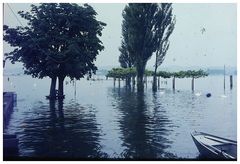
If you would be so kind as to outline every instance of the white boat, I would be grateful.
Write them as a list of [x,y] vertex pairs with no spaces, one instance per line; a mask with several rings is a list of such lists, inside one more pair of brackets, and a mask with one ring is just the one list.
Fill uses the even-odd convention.
[[209,134],[201,132],[194,132],[192,133],[191,133],[193,140],[197,147],[202,157],[209,159],[222,159],[237,160],[237,142],[232,140],[223,138]]

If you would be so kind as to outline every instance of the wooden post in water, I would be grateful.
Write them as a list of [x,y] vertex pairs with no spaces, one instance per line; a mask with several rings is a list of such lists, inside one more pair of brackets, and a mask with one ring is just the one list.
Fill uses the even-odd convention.
[[125,78],[126,86],[126,87],[130,87],[131,85],[131,77],[127,77]]
[[234,76],[230,75],[230,89],[234,88],[233,87],[233,77]]
[[160,75],[158,78],[158,89],[160,89]]
[[194,78],[192,78],[192,91],[194,91]]
[[135,76],[132,76],[132,88],[134,91],[135,87],[135,82],[136,84],[135,80]]
[[120,87],[120,78],[118,78],[118,79],[119,89]]
[[132,84],[134,88],[135,85],[135,76],[133,76],[132,79]]
[[116,80],[115,76],[113,80],[114,80],[114,88],[115,86]]
[[146,87],[147,87],[147,76],[145,76],[145,81],[144,79]]
[[74,81],[74,97],[76,100],[76,79],[74,79],[75,83]]
[[172,85],[173,89],[174,91],[175,89],[175,77],[173,77]]
[[224,92],[225,90],[225,64],[224,66]]

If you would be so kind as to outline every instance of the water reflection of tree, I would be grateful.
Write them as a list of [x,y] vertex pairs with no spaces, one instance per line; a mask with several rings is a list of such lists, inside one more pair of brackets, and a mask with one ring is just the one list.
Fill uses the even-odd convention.
[[49,107],[45,106],[36,106],[33,108],[38,108],[39,113],[38,117],[27,118],[24,122],[26,125],[23,135],[20,139],[22,143],[21,144],[21,148],[25,155],[29,155],[29,151],[29,150],[34,151],[30,156],[42,158],[70,158],[68,159],[97,158],[106,157],[106,155],[101,152],[101,147],[99,143],[100,130],[96,123],[95,109],[92,106],[84,107],[74,101],[72,101],[66,105],[64,105],[63,101],[49,101]]
[[[167,138],[168,130],[165,126],[170,122],[167,117],[162,115],[162,113],[158,111],[159,107],[157,103],[157,97],[153,102],[153,106],[146,105],[149,104],[146,93],[140,92],[136,92],[123,88],[117,89],[113,89],[110,93],[113,97],[118,103],[118,108],[121,113],[119,120],[120,128],[122,135],[123,144],[122,146],[126,148],[123,153],[121,157],[126,158],[136,158],[147,159],[175,157],[171,153],[167,153],[165,150],[169,147],[169,142]],[[153,112],[151,113],[150,111],[153,107]]]
[[152,139],[152,143],[154,146],[156,151],[158,152],[157,155],[158,158],[177,158],[177,156],[175,156],[175,154],[168,152],[167,149],[171,147],[171,145],[173,142],[168,139],[168,137],[173,129],[171,128],[174,126],[172,121],[168,118],[166,109],[164,108],[162,104],[164,103],[159,94],[159,92],[153,92],[152,98],[153,106],[153,112],[152,117],[150,117],[153,122],[152,127],[152,131],[151,135]]

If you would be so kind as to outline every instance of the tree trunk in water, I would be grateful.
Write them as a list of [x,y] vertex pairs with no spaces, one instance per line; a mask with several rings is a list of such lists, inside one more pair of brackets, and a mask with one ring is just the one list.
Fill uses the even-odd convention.
[[233,77],[234,76],[230,75],[230,89],[234,88],[233,87]]
[[145,81],[144,79],[145,83],[147,89],[147,76],[145,74]]
[[192,91],[194,91],[194,78],[192,78]]
[[173,77],[173,83],[172,81],[173,85],[172,83],[173,87],[173,90],[175,90],[175,77]]
[[120,78],[118,78],[118,84],[119,86],[118,87],[120,88]]
[[114,86],[115,88],[116,79],[117,78],[112,79],[114,80]]
[[158,77],[158,89],[160,89],[160,77]]
[[75,79],[74,86],[74,96],[76,100],[76,81]]
[[144,74],[146,63],[142,63],[142,66],[141,64],[137,65],[137,69],[136,67],[137,71],[137,90],[141,92],[142,91],[144,91],[144,85],[143,80]]
[[143,77],[143,73],[141,76],[141,74],[137,76],[137,90],[139,91],[143,91],[144,90]]
[[131,77],[126,77],[126,86],[129,87],[131,86]]
[[157,70],[157,53],[156,55],[156,59],[154,72],[153,77],[153,82],[152,89],[153,91],[157,91],[157,76],[156,78]]
[[58,77],[59,84],[58,89],[58,94],[59,98],[63,98],[64,94],[64,84],[63,86],[64,78],[66,77]]
[[132,84],[134,88],[136,82],[135,81],[135,76],[133,76],[132,79]]
[[56,96],[56,83],[57,77],[51,77],[51,81],[50,92],[50,96],[49,94],[50,98],[54,98],[55,100]]
[[153,82],[152,89],[153,91],[157,91],[157,78],[155,73],[153,76]]

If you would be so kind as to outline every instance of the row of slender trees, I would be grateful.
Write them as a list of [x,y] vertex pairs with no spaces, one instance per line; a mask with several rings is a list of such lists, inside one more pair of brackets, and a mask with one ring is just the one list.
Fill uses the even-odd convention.
[[[31,75],[36,78],[51,77],[50,98],[56,98],[56,83],[58,79],[58,97],[63,98],[63,89],[64,79],[68,77],[73,80],[82,78],[86,75],[89,77],[96,72],[97,68],[95,65],[96,56],[105,48],[100,39],[103,29],[106,24],[100,21],[96,20],[97,13],[90,5],[86,4],[82,5],[66,3],[43,3],[39,5],[31,5],[31,10],[28,12],[19,10],[18,14],[28,23],[25,27],[19,22],[21,26],[13,28],[6,25],[3,26],[4,34],[3,39],[15,49],[11,52],[4,54],[4,60],[8,59],[13,63],[18,62],[22,62],[25,70],[25,74]],[[172,4],[168,3],[128,3],[123,11],[122,33],[123,39],[119,49],[121,53],[119,59],[122,67],[127,68],[136,67],[137,85],[140,92],[143,88],[143,78],[147,62],[155,53],[156,59],[154,69],[154,84],[156,84],[157,69],[164,59],[169,46],[169,37],[173,31],[175,24],[175,18],[172,13]]]
[[[155,78],[157,79],[158,76],[157,85],[159,88],[160,84],[160,77],[165,78],[163,79],[169,78],[173,78],[173,89],[175,89],[175,78],[192,78],[192,90],[194,90],[194,79],[196,79],[202,77],[208,76],[208,73],[202,70],[201,69],[197,71],[193,70],[181,71],[175,72],[159,71],[155,73],[155,71],[151,71],[146,69],[144,73],[145,81],[144,79],[145,83],[147,79],[146,78],[150,76],[154,77],[153,78],[153,83]],[[136,68],[132,67],[130,68],[114,68],[107,73],[106,78],[110,78],[109,77],[114,79],[114,84],[116,79],[121,80],[119,79],[126,80],[126,85],[130,85],[131,81],[133,86],[135,85],[135,79],[137,75],[137,71]]]
[[153,77],[153,90],[156,91],[157,87],[157,70],[164,60],[166,54],[169,47],[169,38],[173,31],[175,26],[176,20],[172,13],[172,3],[163,3],[159,4],[153,3],[140,3],[134,4],[129,3],[125,8],[122,14],[123,18],[122,27],[122,41],[120,49],[119,47],[120,52],[119,61],[122,68],[128,68],[135,67],[137,75],[137,85],[138,91],[143,91],[143,79],[146,65],[149,59],[154,55],[156,59],[155,61]]

